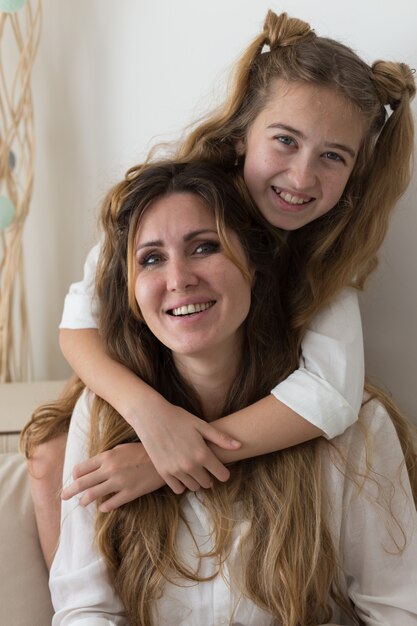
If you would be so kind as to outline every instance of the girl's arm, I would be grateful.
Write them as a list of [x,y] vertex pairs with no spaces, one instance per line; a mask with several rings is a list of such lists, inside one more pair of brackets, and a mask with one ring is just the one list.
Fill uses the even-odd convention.
[[[363,385],[363,349],[359,309],[355,291],[347,290],[316,318],[307,333],[302,346],[303,351],[300,368],[273,390],[274,394],[245,409],[216,422],[211,426],[182,409],[173,406],[121,364],[115,362],[105,353],[96,329],[97,306],[94,296],[94,285],[99,246],[95,246],[88,256],[84,268],[84,280],[72,286],[66,298],[60,334],[62,350],[69,363],[88,387],[111,404],[128,422],[139,436],[163,480],[178,494],[186,487],[194,490],[200,487],[209,487],[213,476],[221,480],[227,480],[229,473],[219,459],[226,462],[278,450],[325,434],[330,437],[341,432],[357,417]],[[90,474],[90,468],[75,471],[74,477],[80,479],[85,490],[84,470],[88,472],[87,486],[92,489],[89,498],[95,498],[94,486],[99,483],[101,488],[114,477],[113,462],[109,467],[107,455],[98,472],[95,464],[94,475]],[[143,490],[133,470],[137,496],[142,495]],[[205,440],[214,444],[218,458],[207,446]],[[232,435],[230,439],[222,437],[221,433]],[[76,483],[73,488],[81,490],[81,484]],[[244,444],[241,449],[237,441],[242,440]]]
[[362,328],[357,293],[352,289],[346,289],[314,319],[302,343],[302,354],[299,368],[273,390],[272,395],[240,411],[211,423],[242,443],[242,447],[234,452],[215,450],[220,459],[225,462],[247,458],[285,448],[322,435],[329,439],[341,434],[356,421],[362,401],[364,382],[364,362]]
[[60,329],[60,345],[66,359],[86,385],[115,408],[133,428],[147,451],[159,474],[175,493],[180,493],[186,488],[196,490],[200,487],[210,487],[213,476],[219,480],[224,481],[228,479],[230,472],[208,446],[206,442],[214,443],[219,449],[226,448],[235,449],[241,445],[227,434],[184,410],[169,403],[158,393],[123,365],[115,361],[106,354],[96,329]]
[[205,440],[215,443],[220,447],[235,449],[239,444],[203,421],[178,407],[174,407],[125,367],[111,359],[106,353],[101,343],[97,330],[98,304],[95,295],[95,279],[101,244],[97,244],[88,254],[84,267],[83,280],[72,285],[65,299],[63,315],[60,326],[60,341],[62,352],[73,369],[86,385],[115,408],[134,429],[144,445],[162,478],[178,494],[186,487],[193,490],[210,486],[213,476],[223,481],[228,479],[230,473],[209,448]]

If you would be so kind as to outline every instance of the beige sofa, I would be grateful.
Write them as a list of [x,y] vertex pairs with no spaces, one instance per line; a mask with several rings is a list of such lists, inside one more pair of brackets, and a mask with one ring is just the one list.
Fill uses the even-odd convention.
[[40,549],[33,509],[28,483],[26,460],[18,451],[19,432],[27,421],[36,406],[57,397],[63,386],[62,380],[52,382],[20,383],[8,383],[0,384],[0,579],[0,604],[2,616],[1,623],[10,626],[50,626],[53,613],[49,593],[47,572]]

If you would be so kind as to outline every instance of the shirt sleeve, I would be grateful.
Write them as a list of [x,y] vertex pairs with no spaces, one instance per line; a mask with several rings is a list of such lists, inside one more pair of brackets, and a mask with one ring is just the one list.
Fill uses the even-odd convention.
[[323,431],[326,437],[330,439],[342,433],[356,421],[361,405],[364,382],[364,354],[362,328],[358,298],[355,290],[351,288],[344,290],[321,312],[314,319],[307,331],[301,346],[302,352],[299,364],[299,368],[272,390],[272,394],[279,400]]
[[79,282],[73,283],[70,287],[69,291],[65,298],[63,313],[59,328],[76,329],[93,328],[97,328],[98,312],[98,301],[95,295],[95,280],[98,260],[101,249],[101,244],[96,244],[90,251],[85,261],[83,279]]
[[365,426],[367,445],[365,449],[363,432],[359,426],[353,426],[354,433],[346,452],[348,463],[358,472],[356,476],[347,470],[348,478],[344,480],[344,489],[338,488],[343,493],[342,512],[336,512],[341,518],[340,542],[342,563],[347,583],[348,593],[358,615],[366,626],[394,626],[417,626],[417,514],[400,443],[391,420],[382,405],[372,400],[364,407],[361,421]]
[[[84,508],[78,504],[78,498],[74,496],[71,500],[62,502],[61,511],[61,531],[59,545],[51,568],[49,585],[55,613],[51,626],[127,626],[128,622],[124,614],[124,608],[112,584],[104,561],[95,544],[94,528],[96,509],[95,502]],[[64,485],[71,482],[72,469],[75,465],[88,457],[89,407],[90,392],[84,392],[74,410],[69,432],[64,467]]]

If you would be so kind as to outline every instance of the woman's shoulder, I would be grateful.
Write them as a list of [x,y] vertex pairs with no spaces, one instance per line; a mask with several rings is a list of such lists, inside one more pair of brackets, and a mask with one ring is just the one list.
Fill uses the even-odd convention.
[[384,402],[382,393],[380,398],[372,396],[365,391],[358,420],[341,435],[326,444],[324,454],[327,479],[334,489],[340,490],[340,482],[349,483],[350,487],[344,486],[343,491],[344,495],[357,492],[363,490],[375,493],[389,485],[408,482],[406,465],[403,450],[396,426],[401,425],[406,429],[412,430],[413,426],[408,427],[406,419],[397,414],[398,424],[394,424],[389,408]]

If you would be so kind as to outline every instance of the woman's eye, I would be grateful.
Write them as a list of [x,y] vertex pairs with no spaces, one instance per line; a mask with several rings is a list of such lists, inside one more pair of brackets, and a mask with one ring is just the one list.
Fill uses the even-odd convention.
[[199,244],[198,245],[195,249],[194,254],[203,255],[207,255],[215,253],[219,251],[220,247],[220,246],[219,242],[210,241],[206,241]]
[[343,162],[344,164],[345,160],[338,154],[333,152],[326,152],[324,155],[328,160],[335,161]]
[[147,254],[141,258],[138,259],[138,262],[141,267],[151,267],[156,265],[162,261],[163,259],[161,254],[159,253],[152,252],[152,253]]
[[281,135],[275,137],[279,142],[289,146],[294,145],[295,145],[295,143],[293,139],[289,136]]

